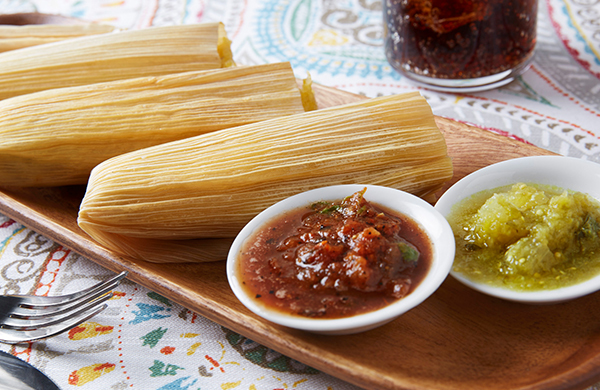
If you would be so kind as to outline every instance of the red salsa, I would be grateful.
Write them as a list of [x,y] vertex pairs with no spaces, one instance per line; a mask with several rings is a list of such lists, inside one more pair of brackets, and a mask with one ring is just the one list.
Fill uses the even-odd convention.
[[431,263],[431,244],[427,236],[415,222],[405,216],[393,215],[370,203],[364,197],[365,189],[340,201],[332,202],[321,202],[289,212],[271,221],[252,235],[245,243],[242,249],[239,273],[244,287],[267,307],[274,307],[283,312],[307,317],[326,318],[346,317],[379,309],[409,294],[423,279]]

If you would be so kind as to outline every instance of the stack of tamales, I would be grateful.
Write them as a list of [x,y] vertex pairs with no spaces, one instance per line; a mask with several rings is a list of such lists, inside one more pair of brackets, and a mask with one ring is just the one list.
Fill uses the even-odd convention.
[[453,175],[443,136],[436,125],[430,107],[422,96],[416,93],[372,99],[317,111],[308,79],[300,90],[289,63],[236,67],[222,24],[177,26],[104,34],[41,45],[0,54],[0,165],[0,186],[51,186],[87,183],[87,190],[79,211],[78,225],[96,241],[121,256],[152,262],[198,262],[223,260],[235,235],[251,218],[270,205],[293,194],[326,185],[356,183],[389,186],[429,199]]
[[[43,91],[0,101],[0,185],[23,186],[47,186],[84,184],[94,166],[111,157],[142,148],[213,131],[283,116],[304,112],[303,99],[289,62],[245,67],[232,67],[207,71],[186,72],[160,76],[145,77]],[[311,102],[312,95],[305,93],[305,100]]]
[[251,218],[275,202],[302,191],[334,184],[376,184],[401,189],[423,197],[433,195],[453,174],[444,139],[436,125],[430,108],[420,94],[412,93],[368,100],[358,103],[289,116],[223,130],[140,150],[112,158],[94,168],[79,213],[79,226],[102,245],[127,256],[156,262],[211,261],[224,259],[232,239]]

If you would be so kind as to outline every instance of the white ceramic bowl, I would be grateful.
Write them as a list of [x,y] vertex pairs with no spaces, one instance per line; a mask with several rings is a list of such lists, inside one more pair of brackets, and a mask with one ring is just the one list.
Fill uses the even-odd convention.
[[[586,193],[595,198],[600,200],[600,164],[579,159],[559,156],[537,156],[512,159],[485,167],[463,178],[446,191],[434,206],[442,215],[447,216],[454,205],[463,199],[483,190],[490,189],[519,182],[532,183],[557,186],[561,188]],[[522,292],[476,283],[451,270],[451,275],[464,284],[476,290],[489,295],[508,300],[532,304],[544,304],[557,303],[580,297],[596,291],[600,290],[600,275],[589,280],[576,285],[550,290],[542,291]]]
[[[322,334],[348,334],[362,332],[383,325],[418,305],[435,292],[448,275],[454,258],[455,243],[451,228],[443,216],[428,203],[417,197],[402,191],[385,187],[365,185],[338,185],[313,190],[298,194],[273,205],[258,215],[243,228],[233,243],[227,259],[227,274],[231,288],[239,300],[250,310],[263,318],[280,325]],[[402,299],[384,308],[368,313],[340,319],[314,319],[284,314],[260,305],[242,289],[237,271],[239,254],[243,243],[255,230],[282,213],[319,201],[336,201],[361,190],[367,186],[365,197],[369,202],[381,205],[393,212],[401,213],[416,221],[429,237],[432,244],[432,262],[429,272],[414,291]]]

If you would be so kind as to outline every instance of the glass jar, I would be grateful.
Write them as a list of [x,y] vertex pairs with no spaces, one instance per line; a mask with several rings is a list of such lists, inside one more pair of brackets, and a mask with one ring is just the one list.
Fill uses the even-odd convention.
[[391,65],[403,75],[426,85],[433,89],[454,91],[479,90],[494,88],[508,83],[527,69],[533,56],[536,40],[537,0],[384,0],[384,35],[386,56]]

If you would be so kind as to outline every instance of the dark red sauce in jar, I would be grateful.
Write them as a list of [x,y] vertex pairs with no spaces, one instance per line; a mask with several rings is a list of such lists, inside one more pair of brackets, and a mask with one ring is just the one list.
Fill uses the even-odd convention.
[[364,189],[341,201],[316,203],[310,206],[291,211],[271,221],[254,233],[244,244],[240,257],[239,275],[245,290],[265,305],[287,313],[306,317],[327,318],[338,318],[351,316],[379,309],[409,294],[423,279],[431,264],[432,250],[430,240],[416,222],[403,215],[392,215],[364,199]]
[[532,57],[536,41],[537,0],[384,0],[385,48],[389,62],[399,71],[433,78],[456,79],[480,78],[519,68]]

